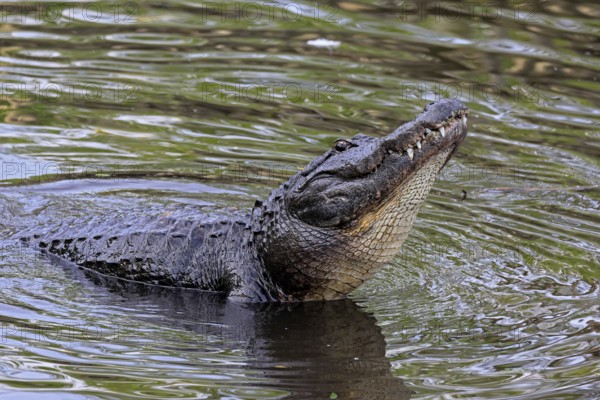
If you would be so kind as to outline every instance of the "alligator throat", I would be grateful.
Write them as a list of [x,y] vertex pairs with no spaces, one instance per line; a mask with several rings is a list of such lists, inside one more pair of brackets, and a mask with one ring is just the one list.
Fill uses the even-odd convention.
[[300,301],[341,299],[368,279],[397,254],[410,231],[420,208],[440,171],[466,136],[468,109],[458,100],[447,99],[428,105],[416,119],[401,126],[389,135],[378,138],[359,134],[350,139],[339,139],[329,150],[272,192],[267,201],[257,203],[249,214],[209,216],[187,210],[167,216],[153,216],[140,221],[127,216],[106,222],[93,218],[70,221],[60,226],[31,228],[18,235],[22,240],[49,253],[88,269],[111,276],[154,284],[194,288],[222,292],[236,299],[248,301]]

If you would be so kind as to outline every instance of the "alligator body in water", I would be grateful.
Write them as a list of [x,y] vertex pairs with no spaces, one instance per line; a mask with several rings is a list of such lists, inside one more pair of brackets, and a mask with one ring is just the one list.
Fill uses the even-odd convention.
[[429,192],[438,173],[455,151],[467,133],[467,108],[457,100],[446,99],[429,105],[416,119],[405,124],[386,136],[377,138],[359,134],[351,139],[336,141],[332,148],[272,192],[267,201],[256,203],[250,213],[219,217],[200,214],[155,215],[141,221],[130,218],[114,221],[91,219],[72,222],[39,231],[34,229],[20,235],[22,240],[49,253],[106,275],[154,284],[195,288],[222,292],[232,297],[250,301],[296,301],[341,299],[370,277],[398,253],[413,224],[420,206]]

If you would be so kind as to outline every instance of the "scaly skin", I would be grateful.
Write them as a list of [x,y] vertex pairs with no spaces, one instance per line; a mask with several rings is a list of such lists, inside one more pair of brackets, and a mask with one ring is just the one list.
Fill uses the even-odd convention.
[[337,141],[334,147],[274,191],[264,203],[257,202],[250,214],[217,217],[186,211],[152,217],[141,221],[128,219],[105,221],[96,220],[76,221],[48,230],[25,232],[20,235],[23,240],[50,253],[106,275],[160,285],[189,287],[223,292],[234,298],[251,301],[297,301],[341,299],[370,277],[396,255],[411,229],[419,209],[430,190],[438,173],[452,155],[467,133],[466,106],[455,100],[443,100],[429,106],[413,121],[406,123],[385,137],[375,138],[360,134],[351,139]]

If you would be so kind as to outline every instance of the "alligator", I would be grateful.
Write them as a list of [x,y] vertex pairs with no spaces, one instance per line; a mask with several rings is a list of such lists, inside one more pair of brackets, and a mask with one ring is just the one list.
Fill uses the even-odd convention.
[[393,259],[411,230],[419,209],[433,185],[436,177],[466,136],[468,109],[457,99],[446,99],[430,104],[413,120],[404,124],[385,137],[373,137],[360,133],[350,139],[338,139],[332,147],[272,192],[265,202],[257,201],[251,211],[208,216],[199,212],[162,213],[138,220],[132,217],[117,219],[90,218],[66,222],[51,228],[27,230],[18,236],[22,241],[51,255],[104,275],[156,285],[192,288],[220,292],[232,299],[255,302],[288,302],[342,299]]

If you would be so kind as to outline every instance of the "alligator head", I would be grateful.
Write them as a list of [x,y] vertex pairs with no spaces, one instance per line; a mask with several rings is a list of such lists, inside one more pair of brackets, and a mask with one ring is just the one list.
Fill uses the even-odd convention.
[[259,254],[274,280],[282,289],[289,300],[337,299],[343,297],[371,276],[398,253],[414,222],[420,206],[431,189],[438,173],[455,151],[467,133],[467,109],[460,101],[447,99],[428,105],[416,119],[403,125],[385,137],[377,138],[359,134],[352,138],[337,140],[331,149],[313,161],[308,166],[271,194],[268,201],[254,209],[255,237]]

